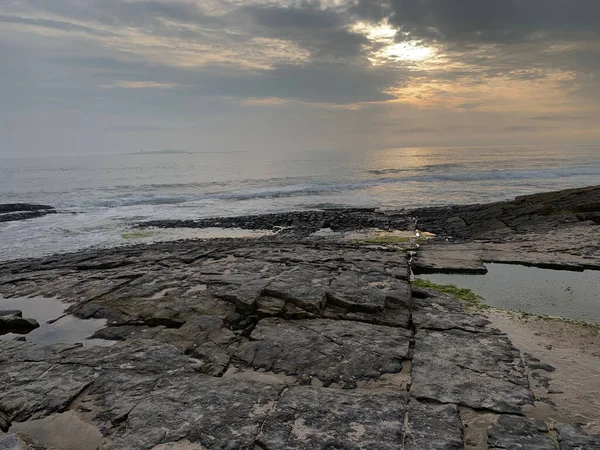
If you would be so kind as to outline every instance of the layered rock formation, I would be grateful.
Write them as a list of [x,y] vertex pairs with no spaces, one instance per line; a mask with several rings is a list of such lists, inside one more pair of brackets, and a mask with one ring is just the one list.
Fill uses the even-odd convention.
[[[427,213],[385,214],[373,211],[321,212],[229,220],[228,225],[238,226],[245,220],[248,227],[289,226],[295,239],[215,240],[162,243],[7,262],[0,267],[0,297],[56,297],[65,302],[66,312],[81,318],[106,318],[107,326],[92,337],[115,343],[106,347],[70,343],[47,346],[12,340],[0,341],[0,428],[0,448],[67,448],[132,449],[414,449],[600,449],[600,437],[587,434],[578,424],[533,420],[530,414],[544,399],[536,397],[531,389],[553,368],[521,353],[502,332],[493,328],[483,316],[466,313],[458,300],[428,289],[411,289],[409,253],[390,247],[302,237],[320,227],[363,227],[404,228],[429,223],[429,229],[445,235],[453,225],[452,237],[471,239],[476,233],[482,240],[457,243],[440,238],[424,245],[413,257],[414,266],[427,270],[478,270],[488,258],[512,258],[523,262],[568,264],[578,270],[598,264],[598,231],[592,206],[600,188],[592,188],[576,193],[561,193],[542,203],[555,205],[549,215],[545,209],[520,200],[489,208],[519,217],[547,218],[546,226],[527,227],[507,220],[510,232],[479,234],[466,210],[485,215],[486,207],[467,207],[428,219]],[[580,233],[573,251],[568,252],[553,238]],[[562,220],[572,214],[553,214],[577,204],[580,209],[572,212],[575,220]],[[192,223],[199,226],[226,226],[222,219]],[[283,216],[293,221],[282,226]]]

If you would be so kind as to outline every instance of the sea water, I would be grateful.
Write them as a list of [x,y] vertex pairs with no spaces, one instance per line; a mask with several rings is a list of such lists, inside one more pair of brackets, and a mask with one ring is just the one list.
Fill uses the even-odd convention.
[[5,260],[94,247],[121,245],[135,240],[152,241],[196,236],[194,231],[157,230],[151,235],[130,233],[129,224],[154,219],[188,219],[219,216],[229,216],[333,207],[361,207],[404,208],[488,202],[509,199],[519,195],[597,184],[600,180],[600,146],[521,146],[515,147],[442,148],[403,148],[358,152],[330,151],[289,154],[257,153],[240,151],[219,153],[145,153],[64,157],[0,158],[0,203],[27,202],[54,205],[61,213],[30,220],[0,223],[0,260]]

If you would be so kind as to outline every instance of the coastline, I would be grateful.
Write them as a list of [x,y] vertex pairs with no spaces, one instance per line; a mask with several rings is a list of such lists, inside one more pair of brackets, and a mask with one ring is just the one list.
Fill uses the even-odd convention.
[[[600,186],[522,197],[511,202],[390,212],[370,209],[330,210],[188,221],[140,223],[136,227],[214,227],[270,230],[276,233],[254,239],[208,239],[136,245],[7,262],[0,266],[0,296],[25,301],[28,297],[57,298],[65,302],[65,313],[82,320],[103,318],[107,325],[92,336],[114,344],[107,347],[82,347],[74,341],[50,346],[20,341],[0,341],[0,365],[6,369],[0,394],[0,418],[7,436],[24,433],[48,446],[74,430],[61,420],[68,414],[90,427],[88,437],[104,448],[317,448],[327,444],[389,448],[510,448],[513,442],[526,442],[533,448],[596,448],[600,441],[600,388],[594,384],[600,369],[600,329],[567,322],[549,323],[541,319],[491,309],[470,315],[457,299],[429,289],[411,287],[410,273],[486,273],[485,263],[498,262],[577,271],[600,269]],[[55,437],[31,434],[48,422],[56,423]],[[190,386],[199,393],[189,405]]]

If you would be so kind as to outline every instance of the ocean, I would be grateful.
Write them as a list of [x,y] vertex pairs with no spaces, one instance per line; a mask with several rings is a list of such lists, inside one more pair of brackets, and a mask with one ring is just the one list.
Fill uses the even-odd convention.
[[[329,151],[298,154],[259,154],[250,152],[204,153],[151,152],[118,155],[22,158],[0,157],[0,203],[28,202],[54,205],[61,213],[24,221],[0,223],[0,260],[38,256],[90,247],[105,247],[132,243],[130,224],[153,219],[182,219],[253,214],[308,209],[350,207],[375,207],[388,209],[488,202],[509,199],[519,195],[590,185],[600,183],[600,145],[594,146],[533,146],[446,148],[404,148],[358,152]],[[142,242],[202,236],[200,230],[161,230],[138,238]]]

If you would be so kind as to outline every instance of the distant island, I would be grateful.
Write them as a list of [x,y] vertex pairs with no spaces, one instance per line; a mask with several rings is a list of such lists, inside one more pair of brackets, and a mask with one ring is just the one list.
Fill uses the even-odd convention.
[[158,150],[146,151],[142,150],[137,152],[125,153],[125,155],[131,155],[162,154],[191,154],[194,152],[190,152],[181,150],[174,150],[167,149],[163,150]]
[[149,155],[172,154],[195,154],[216,153],[247,153],[250,151],[246,150],[220,151],[199,151],[193,152],[181,150],[174,150],[166,149],[164,150],[156,150],[146,151],[144,150],[136,152],[123,153],[122,155]]

